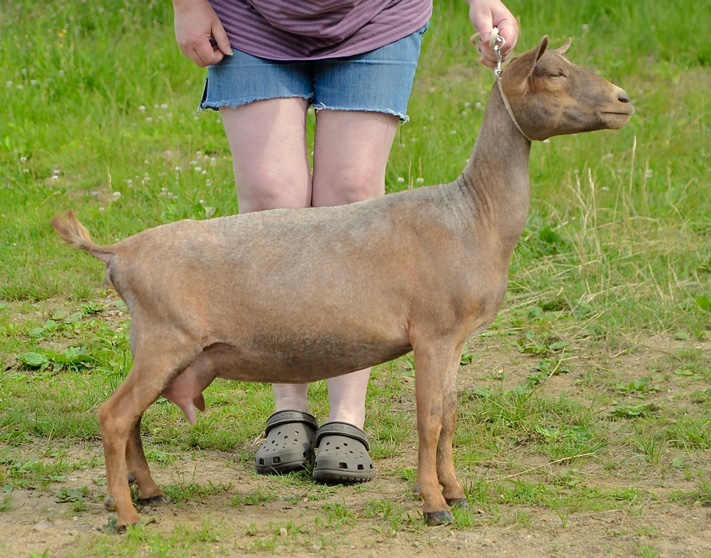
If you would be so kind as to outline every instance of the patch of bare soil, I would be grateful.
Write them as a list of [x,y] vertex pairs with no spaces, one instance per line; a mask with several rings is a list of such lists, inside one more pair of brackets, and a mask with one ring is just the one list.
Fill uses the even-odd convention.
[[[45,488],[13,490],[9,509],[0,513],[0,556],[12,556],[92,556],[100,553],[182,556],[228,556],[285,554],[297,557],[318,556],[411,558],[415,556],[429,557],[516,556],[520,557],[559,556],[563,557],[616,556],[711,556],[711,511],[699,504],[680,505],[667,498],[651,496],[688,488],[685,478],[631,478],[623,472],[601,474],[600,485],[649,486],[650,498],[626,509],[574,512],[564,515],[548,509],[526,506],[501,506],[506,520],[499,522],[487,512],[474,510],[472,527],[423,527],[419,501],[411,495],[411,483],[395,470],[416,465],[416,449],[412,443],[398,457],[377,460],[378,478],[367,484],[324,489],[308,482],[276,480],[255,476],[250,463],[235,462],[236,454],[214,451],[186,454],[173,464],[150,463],[156,480],[162,486],[213,488],[164,505],[140,510],[145,523],[142,544],[128,545],[127,535],[108,535],[102,532],[110,515],[102,507],[105,477],[100,443],[72,447],[65,460],[97,464],[72,472],[66,479]],[[629,378],[641,377],[652,361],[675,349],[667,341],[651,340],[646,350],[630,354],[600,356],[596,361],[601,370],[606,366],[622,367]],[[495,351],[484,342],[478,366],[485,361],[487,369],[506,368],[506,382],[520,383],[530,369],[530,362],[518,361],[509,353]],[[567,391],[575,379],[565,375],[553,377],[545,390]],[[482,377],[469,366],[462,373],[463,388],[479,383]],[[473,468],[461,475],[464,486],[491,472]],[[372,500],[391,502],[396,514],[372,512]],[[86,489],[82,509],[62,496]],[[276,492],[276,496],[249,503],[243,495]],[[189,546],[166,542],[175,538],[181,532]],[[530,464],[535,476],[538,465],[533,459]],[[587,464],[587,480],[595,472]],[[514,519],[517,515],[527,518],[521,522]],[[163,548],[155,541],[166,540]]]

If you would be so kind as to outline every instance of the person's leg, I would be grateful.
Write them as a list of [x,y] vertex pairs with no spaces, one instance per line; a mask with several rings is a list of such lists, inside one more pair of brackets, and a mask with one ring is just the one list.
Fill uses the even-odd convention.
[[[233,159],[240,213],[279,208],[302,208],[311,206],[311,173],[308,160],[306,138],[306,115],[308,103],[305,99],[293,97],[258,101],[234,109],[224,107],[220,110]],[[308,411],[307,396],[307,384],[274,384],[275,412],[286,410]]]
[[[235,108],[219,108],[233,158],[240,213],[281,208],[300,208],[310,206],[312,187],[306,140],[306,113],[309,102],[302,98],[293,97],[257,101]],[[286,472],[300,468],[313,460],[317,421],[308,413],[307,384],[273,384],[275,411],[267,421],[265,441],[255,455],[255,467],[258,473]]]
[[[385,191],[385,172],[387,161],[399,122],[397,117],[383,113],[359,111],[319,110],[316,119],[312,204],[316,206],[332,206],[360,201],[383,195]],[[366,436],[362,431],[365,419],[365,401],[370,372],[369,368],[327,380],[330,408],[328,421],[319,429],[317,435],[317,452],[313,474],[314,479],[329,482],[349,482],[370,480],[375,472],[373,463],[368,453],[369,447]]]
[[302,208],[311,206],[311,173],[308,160],[306,140],[306,116],[308,100],[293,97],[257,101],[235,108],[221,107],[220,111],[233,159],[233,163],[240,213],[281,208]]
[[[397,117],[377,112],[321,110],[317,112],[315,137],[312,205],[316,207],[339,205],[373,198],[384,194],[386,164],[399,122]],[[363,429],[365,417],[365,398],[370,372],[370,368],[327,380],[330,406],[329,422],[345,422]]]
[[[306,111],[314,95],[311,63],[305,62],[277,62],[264,59],[234,49],[234,55],[224,58],[222,62],[209,68],[208,77],[200,107],[220,110],[232,155],[240,213],[280,208],[298,208],[311,206],[311,176],[306,138]],[[285,472],[300,468],[313,461],[317,421],[308,411],[306,385],[274,384],[275,410],[266,423],[266,440],[256,453],[255,466],[258,473]]]

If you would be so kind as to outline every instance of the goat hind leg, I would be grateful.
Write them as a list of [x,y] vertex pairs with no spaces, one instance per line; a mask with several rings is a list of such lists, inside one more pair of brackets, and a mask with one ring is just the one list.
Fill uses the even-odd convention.
[[139,488],[139,502],[142,505],[163,503],[163,496],[160,489],[151,476],[149,467],[146,460],[143,448],[140,434],[141,424],[141,417],[139,417],[129,435],[126,450],[126,457],[128,473],[128,480],[130,484],[135,482]]
[[[137,523],[139,519],[131,500],[128,479],[127,453],[132,455],[132,466],[135,462],[135,455],[128,448],[129,441],[143,413],[157,398],[163,387],[146,380],[151,370],[136,360],[130,374],[124,382],[101,407],[99,414],[107,477],[107,495],[104,505],[107,510],[116,510],[118,517],[116,525],[117,531],[122,531],[128,525]],[[157,373],[154,378],[161,375]]]

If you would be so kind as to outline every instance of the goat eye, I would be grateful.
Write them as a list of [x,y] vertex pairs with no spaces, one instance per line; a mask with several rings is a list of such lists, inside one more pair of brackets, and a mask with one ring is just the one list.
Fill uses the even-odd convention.
[[562,71],[558,70],[560,71],[554,72],[553,72],[548,76],[552,79],[558,79],[565,76]]

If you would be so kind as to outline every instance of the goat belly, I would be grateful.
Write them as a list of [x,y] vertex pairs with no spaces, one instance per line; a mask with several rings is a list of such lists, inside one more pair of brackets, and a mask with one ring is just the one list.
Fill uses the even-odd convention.
[[212,376],[233,380],[273,383],[304,383],[341,375],[388,361],[403,355],[411,350],[410,344],[372,344],[333,336],[284,338],[271,335],[254,336],[247,341],[238,340],[216,343],[206,348],[197,360],[209,359]]

